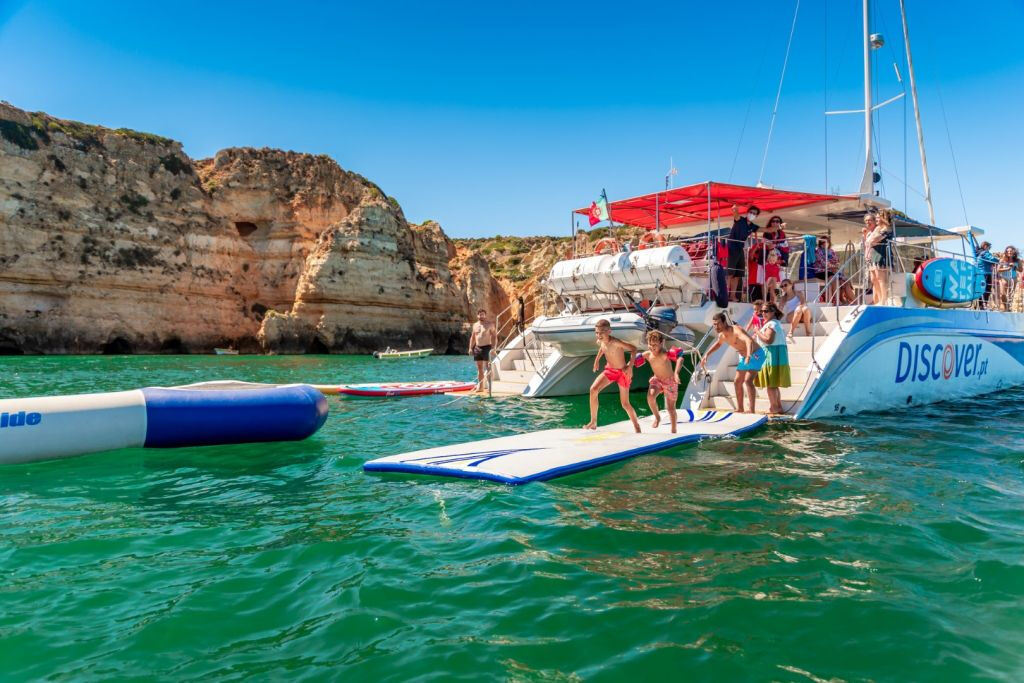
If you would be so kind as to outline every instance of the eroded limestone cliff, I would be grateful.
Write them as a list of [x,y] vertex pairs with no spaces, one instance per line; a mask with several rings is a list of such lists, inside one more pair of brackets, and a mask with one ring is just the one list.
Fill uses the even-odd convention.
[[113,130],[27,112],[0,103],[0,353],[207,352],[215,346],[232,345],[251,352],[364,352],[387,346],[433,347],[439,352],[464,350],[471,312],[482,306],[494,313],[508,306],[508,295],[491,275],[486,260],[477,254],[460,254],[438,224],[409,225],[396,201],[367,179],[343,169],[328,157],[264,149],[226,149],[207,160],[191,161],[176,141],[124,129]]

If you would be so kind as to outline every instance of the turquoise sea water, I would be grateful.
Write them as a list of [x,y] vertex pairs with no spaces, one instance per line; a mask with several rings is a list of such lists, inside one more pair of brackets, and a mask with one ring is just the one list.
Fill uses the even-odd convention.
[[[1024,390],[964,402],[831,422],[773,425],[745,438],[691,445],[550,482],[511,487],[492,483],[364,474],[360,465],[375,456],[458,441],[586,422],[585,398],[537,400],[432,397],[384,401],[330,399],[331,414],[323,429],[307,442],[155,451],[135,449],[0,469],[0,663],[2,680],[202,679],[207,680],[925,680],[1018,679],[1024,676]],[[468,378],[473,374],[465,357],[386,362],[360,357],[50,357],[1,359],[3,397],[113,390],[229,378],[275,383]],[[619,419],[614,396],[604,402],[605,419]],[[645,415],[644,394],[634,394],[634,406]]]

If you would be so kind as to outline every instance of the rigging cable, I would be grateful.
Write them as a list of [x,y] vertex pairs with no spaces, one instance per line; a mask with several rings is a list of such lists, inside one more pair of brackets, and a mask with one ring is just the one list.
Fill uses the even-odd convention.
[[732,182],[733,175],[741,148],[753,103],[765,61],[765,52],[761,51],[761,57],[753,81],[749,90],[750,95],[741,131],[728,177],[728,182]]
[[955,153],[952,142],[941,89],[937,82],[936,87],[942,113],[952,160],[954,172],[959,192],[965,225],[970,225],[969,221],[957,164]]
[[800,5],[800,0],[797,0],[795,8],[789,36],[783,65],[774,105],[770,121],[770,126],[763,156],[759,175],[757,185],[761,187],[767,157],[770,145],[785,75],[787,67]]

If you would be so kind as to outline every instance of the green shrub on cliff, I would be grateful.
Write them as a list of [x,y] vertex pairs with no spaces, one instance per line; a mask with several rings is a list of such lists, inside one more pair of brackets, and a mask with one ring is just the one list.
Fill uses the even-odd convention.
[[124,194],[120,197],[120,201],[128,207],[128,209],[134,213],[139,214],[139,209],[145,206],[149,203],[147,198],[135,192]]
[[192,173],[192,167],[188,162],[184,161],[178,156],[174,154],[168,154],[160,158],[160,163],[167,171],[175,175]]
[[116,134],[142,143],[164,146],[175,143],[172,139],[160,136],[150,133],[143,132],[125,128],[118,128],[112,132]]
[[34,128],[14,121],[6,120],[0,120],[0,136],[23,149],[32,150],[37,150],[39,145],[35,137],[33,136]]
[[53,118],[41,112],[32,112],[30,116],[35,130],[45,142],[50,143],[50,133],[62,133],[77,142],[80,149],[84,151],[91,149],[105,149],[102,139],[106,129],[100,126],[91,125],[73,121],[67,121]]

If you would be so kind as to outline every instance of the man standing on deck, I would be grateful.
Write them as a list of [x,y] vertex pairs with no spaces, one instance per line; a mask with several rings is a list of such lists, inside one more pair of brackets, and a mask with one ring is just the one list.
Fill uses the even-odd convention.
[[993,283],[993,268],[999,261],[990,253],[991,245],[989,241],[984,241],[976,247],[976,254],[977,264],[984,274],[985,282],[985,288],[983,297],[980,302],[980,309],[987,309],[988,300],[991,295]]
[[734,204],[732,208],[734,222],[727,237],[728,255],[727,267],[728,281],[728,288],[731,300],[742,301],[741,295],[743,275],[746,268],[745,248],[748,237],[759,229],[755,222],[761,210],[751,204],[745,217],[740,216],[738,207]]
[[474,391],[482,392],[485,390],[484,383],[485,373],[490,360],[490,354],[496,342],[496,330],[494,322],[489,320],[485,309],[478,309],[478,321],[473,324],[469,347],[469,354],[472,355],[477,367],[478,375],[478,382]]

